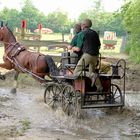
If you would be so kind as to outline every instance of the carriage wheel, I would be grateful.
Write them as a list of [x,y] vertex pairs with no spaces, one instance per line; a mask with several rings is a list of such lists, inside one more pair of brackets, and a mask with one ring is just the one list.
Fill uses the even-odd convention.
[[77,98],[76,93],[72,86],[70,85],[66,85],[63,90],[62,95],[62,108],[65,113],[70,116],[70,115],[74,116],[78,113],[76,112],[77,110]]
[[52,107],[54,109],[55,109],[61,105],[61,92],[62,90],[61,85],[54,83],[50,83],[52,84],[48,84],[45,90],[44,95],[44,102],[48,105]]
[[109,103],[114,104],[122,104],[123,106],[124,103],[122,93],[119,87],[117,86],[119,85],[111,84],[111,94],[109,98]]

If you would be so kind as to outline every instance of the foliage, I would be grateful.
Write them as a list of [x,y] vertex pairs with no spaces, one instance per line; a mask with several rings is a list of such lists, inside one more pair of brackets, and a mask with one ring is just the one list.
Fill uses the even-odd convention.
[[122,15],[124,20],[124,24],[128,32],[130,32],[131,36],[130,34],[128,45],[127,43],[127,49],[126,49],[128,53],[131,57],[131,58],[135,60],[135,61],[140,63],[140,30],[139,26],[140,20],[140,8],[139,10],[140,1],[138,0],[134,0],[132,1],[131,1],[125,4],[123,8],[122,6]]
[[116,12],[112,13],[108,12],[105,12],[103,8],[101,6],[101,2],[100,4],[99,0],[95,0],[92,2],[94,2],[98,5],[94,7],[89,10],[85,11],[87,12],[81,13],[81,15],[79,17],[79,21],[81,21],[86,18],[90,18],[92,21],[94,30],[99,31],[100,31],[101,34],[103,34],[103,32],[108,30],[109,31],[113,31],[117,32],[117,36],[118,34],[119,36],[123,34],[124,30],[122,23],[122,16]]
[[51,28],[52,29],[56,32],[66,32],[67,31],[67,27],[69,24],[68,17],[66,13],[62,13],[61,11],[55,11],[53,12],[48,14],[46,21],[47,23],[47,27]]
[[34,6],[31,2],[30,0],[26,0],[23,7],[21,12],[20,13],[20,19],[24,20],[25,18],[26,20],[28,30],[29,29],[32,31],[36,28],[38,27],[38,22],[40,14],[41,15],[38,9],[34,7]]
[[15,9],[9,9],[5,7],[0,13],[0,19],[6,23],[8,23],[8,25],[12,30],[12,27],[20,27],[18,25],[20,21],[19,14],[19,12]]

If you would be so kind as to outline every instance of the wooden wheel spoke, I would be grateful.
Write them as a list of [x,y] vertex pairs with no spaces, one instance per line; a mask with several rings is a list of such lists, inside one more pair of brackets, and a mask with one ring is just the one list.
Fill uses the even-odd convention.
[[117,87],[114,92],[114,96],[117,92]]
[[67,112],[68,108],[68,104],[67,103],[64,109],[64,112]]
[[49,100],[54,99],[52,97],[48,97],[45,99]]
[[47,103],[49,105],[52,105],[50,104],[54,101],[52,100]]
[[115,97],[113,98],[115,99],[120,98],[120,95],[119,95]]

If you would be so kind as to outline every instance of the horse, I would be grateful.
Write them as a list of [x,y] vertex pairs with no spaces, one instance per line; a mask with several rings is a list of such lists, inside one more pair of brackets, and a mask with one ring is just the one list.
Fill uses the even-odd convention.
[[0,29],[0,41],[3,42],[4,46],[4,50],[3,61],[5,63],[0,63],[0,67],[6,69],[10,70],[14,69],[16,72],[14,76],[15,83],[13,88],[11,91],[11,92],[16,93],[16,90],[18,82],[18,77],[19,73],[27,73],[31,75],[37,80],[41,83],[47,82],[47,80],[45,78],[46,74],[49,78],[51,73],[51,75],[58,75],[59,73],[59,72],[53,60],[49,55],[45,55],[37,52],[33,52],[23,45],[18,42],[12,32],[8,27],[8,26],[3,24],[3,22],[1,22]]

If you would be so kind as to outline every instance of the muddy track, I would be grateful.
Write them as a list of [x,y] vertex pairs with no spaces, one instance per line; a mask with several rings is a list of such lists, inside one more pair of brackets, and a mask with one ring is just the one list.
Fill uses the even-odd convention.
[[19,83],[19,87],[16,95],[9,92],[13,83],[12,80],[13,73],[7,76],[5,81],[0,81],[0,140],[62,140],[132,140],[136,140],[140,139],[140,94],[135,93],[140,93],[139,87],[140,79],[139,80],[140,71],[139,70],[140,66],[132,63],[128,62],[126,74],[126,90],[127,90],[125,107],[121,110],[117,109],[98,109],[86,110],[82,111],[82,118],[78,119],[66,116],[61,108],[55,111],[48,107],[43,101],[43,94],[45,89],[37,82],[28,76],[24,75],[20,76]]
[[129,93],[126,97],[126,104],[123,110],[115,109],[94,109],[81,112],[83,116],[82,119],[78,119],[66,116],[61,108],[55,111],[50,108],[44,104],[43,100],[43,96],[44,88],[19,88],[17,94],[11,94],[9,88],[5,89],[6,88],[0,88],[0,140],[16,140],[17,137],[20,140],[37,140],[35,139],[42,140],[94,140],[94,139],[98,140],[102,139],[109,140],[123,140],[121,139],[134,140],[140,138],[140,109],[139,111],[140,103],[140,98],[139,94],[134,95]]

